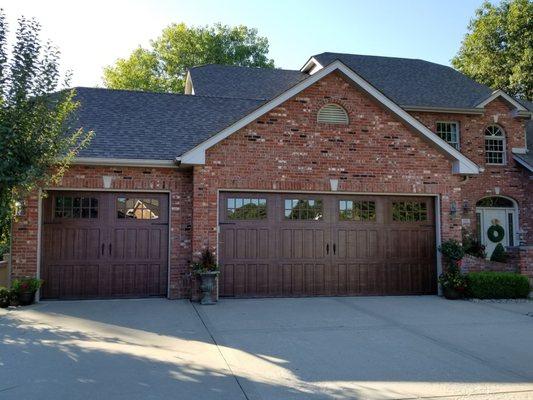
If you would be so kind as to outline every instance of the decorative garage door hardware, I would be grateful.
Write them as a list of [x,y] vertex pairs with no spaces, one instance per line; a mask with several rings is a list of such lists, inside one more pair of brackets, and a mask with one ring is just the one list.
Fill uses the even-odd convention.
[[42,289],[42,298],[53,298],[68,299],[163,296],[167,294],[168,235],[168,195],[150,193],[133,195],[121,193],[97,192],[88,193],[51,191],[43,203],[43,240],[41,277],[46,281]]
[[[220,220],[219,247],[219,261],[221,268],[219,291],[221,296],[240,297],[257,297],[339,295],[432,294],[437,293],[434,210],[433,198],[404,196],[367,196],[337,195],[221,193],[219,209]],[[259,218],[253,203],[246,199],[260,197],[265,199],[263,212],[266,218]],[[228,211],[233,216],[237,213],[248,218],[228,221]]]

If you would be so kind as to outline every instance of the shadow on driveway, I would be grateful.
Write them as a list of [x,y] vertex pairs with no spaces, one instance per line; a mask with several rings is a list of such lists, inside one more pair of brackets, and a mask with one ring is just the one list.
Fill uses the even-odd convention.
[[0,398],[84,399],[303,399],[403,399],[420,397],[478,395],[482,398],[533,398],[533,319],[528,314],[533,302],[501,306],[486,303],[450,302],[437,297],[421,297],[261,299],[253,300],[223,300],[215,307],[204,307],[185,301],[170,301],[161,299],[96,301],[44,302],[27,308],[0,312]]

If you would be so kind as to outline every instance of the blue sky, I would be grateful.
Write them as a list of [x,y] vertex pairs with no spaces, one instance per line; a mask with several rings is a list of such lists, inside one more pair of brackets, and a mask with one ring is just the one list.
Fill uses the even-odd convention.
[[36,17],[43,26],[43,37],[51,39],[63,52],[63,65],[74,72],[73,85],[100,86],[103,67],[112,63],[119,57],[125,57],[138,45],[146,46],[151,38],[157,37],[163,28],[173,22],[184,22],[190,25],[204,25],[219,22],[231,25],[243,24],[255,28],[270,40],[270,55],[280,68],[299,69],[310,55],[326,51],[419,58],[447,65],[458,50],[469,21],[483,0],[397,0],[329,0],[262,0],[188,0],[98,0],[84,1],[50,0],[2,0],[3,6],[13,29],[16,17],[23,15]]

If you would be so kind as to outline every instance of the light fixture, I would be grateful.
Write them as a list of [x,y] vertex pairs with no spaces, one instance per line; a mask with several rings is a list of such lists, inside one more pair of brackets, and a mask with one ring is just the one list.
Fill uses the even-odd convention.
[[338,189],[339,180],[337,179],[330,179],[330,185],[331,191],[337,191]]
[[466,200],[463,200],[463,213],[468,213],[470,210],[469,204],[468,200],[464,199]]
[[498,195],[500,194],[500,187],[495,187],[494,190],[495,194]]
[[457,205],[455,201],[452,201],[450,207],[450,214],[451,218],[454,218],[456,216],[457,212]]
[[18,217],[22,217],[26,215],[26,204],[25,200],[24,200],[20,199],[22,200],[17,200],[15,203],[15,215]]

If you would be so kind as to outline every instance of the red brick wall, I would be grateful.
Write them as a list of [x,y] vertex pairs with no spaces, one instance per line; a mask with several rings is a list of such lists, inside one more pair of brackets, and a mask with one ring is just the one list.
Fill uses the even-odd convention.
[[[167,168],[98,167],[88,166],[73,166],[64,176],[57,188],[74,189],[103,189],[103,175],[113,175],[112,189],[120,191],[135,190],[162,190],[170,192],[170,213],[171,217],[170,232],[170,280],[169,285],[171,298],[186,298],[190,296],[190,282],[189,269],[191,250],[192,188],[192,172]],[[37,272],[38,197],[35,193],[28,199],[26,212],[25,216],[17,219],[13,226],[12,263],[12,276],[35,276]]]
[[[528,120],[512,117],[512,107],[502,100],[498,99],[485,106],[485,113],[481,115],[467,115],[418,112],[410,113],[435,132],[437,121],[450,121],[459,122],[460,130],[460,151],[477,164],[486,170],[476,176],[469,177],[463,186],[458,204],[458,214],[460,218],[466,218],[471,220],[471,229],[475,233],[476,225],[475,204],[483,197],[497,195],[495,187],[500,189],[500,195],[513,198],[518,204],[520,228],[527,232],[526,243],[533,244],[533,214],[531,204],[531,184],[523,167],[519,166],[512,158],[511,148],[525,148],[525,125]],[[501,166],[485,165],[484,132],[485,127],[494,123],[495,117],[497,117],[497,124],[505,130],[507,145],[507,164]],[[464,213],[461,208],[465,199],[469,205],[469,212]]]
[[[214,247],[216,243],[217,190],[230,188],[272,190],[330,191],[329,178],[339,178],[339,191],[386,193],[442,194],[442,230],[445,237],[460,237],[460,219],[451,220],[449,214],[450,200],[459,201],[465,184],[460,177],[451,175],[451,162],[444,157],[442,152],[429,145],[420,135],[409,130],[395,117],[339,75],[333,73],[207,151],[205,165],[194,168],[194,187],[193,250],[197,252],[208,243]],[[332,101],[338,103],[348,111],[350,119],[349,125],[329,125],[316,123],[316,115],[321,106]]]

